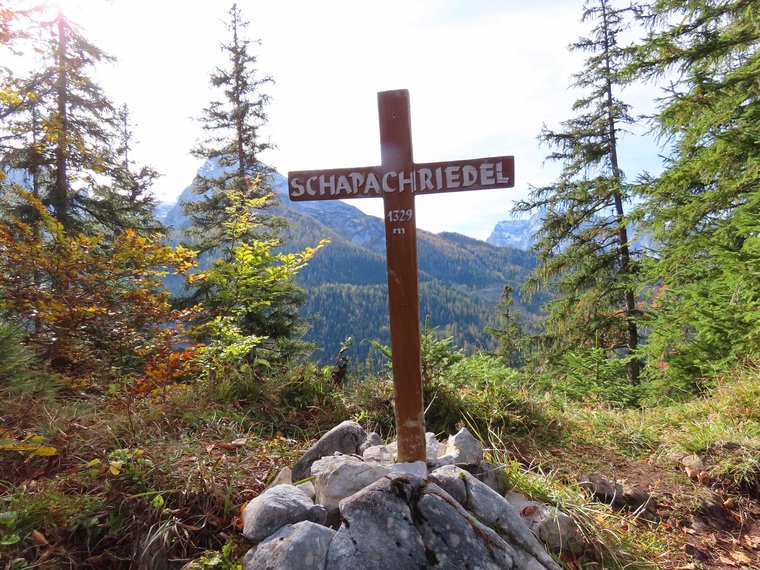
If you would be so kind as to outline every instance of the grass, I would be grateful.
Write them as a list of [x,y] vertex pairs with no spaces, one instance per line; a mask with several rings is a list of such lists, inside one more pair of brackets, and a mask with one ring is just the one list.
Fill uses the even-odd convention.
[[[387,378],[350,379],[345,392],[330,383],[328,371],[306,365],[264,378],[251,378],[217,387],[211,385],[177,386],[144,398],[130,397],[129,392],[85,393],[65,386],[49,397],[37,398],[0,387],[0,440],[15,442],[16,448],[0,446],[0,556],[9,568],[54,568],[101,564],[110,568],[173,568],[195,558],[198,568],[234,568],[247,545],[239,543],[239,508],[263,490],[272,477],[324,431],[350,417],[390,438],[393,428],[392,387]],[[680,456],[698,453],[711,473],[706,483],[731,493],[757,496],[760,473],[760,386],[757,369],[745,369],[717,383],[710,394],[688,402],[667,402],[655,408],[630,409],[568,402],[484,355],[458,361],[435,378],[428,395],[431,400],[429,427],[438,432],[453,432],[451,424],[464,421],[473,431],[484,434],[492,461],[502,466],[509,487],[569,514],[581,530],[589,549],[581,555],[562,559],[569,568],[654,568],[683,560],[681,535],[676,531],[702,503],[701,486],[676,470]],[[656,470],[664,485],[678,487],[680,495],[669,498],[668,512],[659,525],[642,522],[636,513],[615,511],[590,499],[575,483],[581,474],[611,472],[618,469]],[[31,438],[55,453],[39,457],[20,445]]]

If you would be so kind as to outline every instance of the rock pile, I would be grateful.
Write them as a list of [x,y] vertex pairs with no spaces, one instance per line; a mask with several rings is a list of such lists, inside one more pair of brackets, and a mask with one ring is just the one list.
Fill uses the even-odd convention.
[[404,464],[395,463],[395,444],[384,445],[377,435],[368,435],[356,422],[345,422],[328,432],[297,463],[290,478],[287,472],[278,475],[278,482],[248,504],[243,514],[245,536],[256,544],[245,557],[245,570],[268,570],[317,569],[321,570],[496,569],[560,570],[547,548],[556,554],[582,547],[581,533],[568,516],[512,492],[505,496],[492,466],[483,463],[483,446],[464,428],[443,444],[427,433],[427,461]]

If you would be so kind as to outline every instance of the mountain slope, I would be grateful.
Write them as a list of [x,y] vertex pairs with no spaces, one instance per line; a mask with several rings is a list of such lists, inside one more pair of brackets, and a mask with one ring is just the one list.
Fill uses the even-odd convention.
[[[312,323],[306,338],[316,344],[316,358],[331,359],[338,351],[343,340],[351,336],[355,341],[351,350],[354,361],[364,361],[369,351],[368,339],[389,343],[384,224],[380,218],[369,216],[349,204],[337,201],[291,202],[287,196],[287,180],[278,173],[273,173],[271,185],[280,202],[274,211],[288,220],[286,251],[297,251],[325,239],[330,241],[298,276],[298,283],[306,289],[307,297],[302,312]],[[468,347],[491,347],[492,340],[482,331],[493,317],[493,308],[506,284],[516,288],[527,278],[535,263],[533,255],[527,252],[493,245],[454,233],[434,234],[418,229],[418,255],[421,314],[430,316],[430,324],[441,328],[447,336],[453,336],[458,345]],[[179,231],[189,223],[182,213],[179,203],[199,198],[188,187],[181,195],[178,204],[167,213],[164,222],[175,230],[173,241],[180,240]],[[518,311],[536,315],[536,307],[518,303]],[[214,166],[208,163],[201,168],[204,176],[212,175]]]

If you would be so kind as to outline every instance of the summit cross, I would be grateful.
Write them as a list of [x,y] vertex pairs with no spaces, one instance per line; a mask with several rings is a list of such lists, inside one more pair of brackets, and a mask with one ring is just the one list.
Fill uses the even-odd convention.
[[293,201],[346,199],[373,197],[383,197],[387,257],[388,289],[396,427],[398,448],[398,462],[426,461],[426,454],[420,344],[420,325],[417,259],[415,195],[514,187],[514,157],[509,156],[419,164],[413,162],[408,90],[378,92],[381,155],[381,166],[307,171],[293,171],[288,173],[289,198]]

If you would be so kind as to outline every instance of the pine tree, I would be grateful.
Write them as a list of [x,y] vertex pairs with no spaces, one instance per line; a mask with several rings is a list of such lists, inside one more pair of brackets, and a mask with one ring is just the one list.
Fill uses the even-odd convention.
[[[255,188],[258,198],[269,194],[269,178],[272,172],[258,159],[261,153],[273,146],[262,137],[261,130],[267,121],[266,108],[270,99],[263,89],[274,80],[268,75],[261,76],[257,67],[257,56],[251,52],[251,47],[260,43],[246,38],[245,33],[249,23],[245,21],[236,3],[229,10],[227,27],[230,37],[229,43],[221,43],[221,50],[227,58],[227,66],[217,68],[210,74],[210,84],[222,94],[204,109],[200,120],[209,136],[191,151],[194,156],[211,162],[212,166],[210,175],[198,175],[193,184],[194,191],[201,198],[183,205],[191,222],[190,235],[198,240],[192,245],[201,251],[206,251],[223,245],[221,229],[229,204],[226,191],[245,192]],[[261,210],[253,225],[259,233],[264,226],[281,227],[281,222],[261,211],[272,207],[273,199],[261,202]],[[258,178],[262,178],[258,184],[251,183]]]
[[760,354],[760,107],[760,5],[746,0],[656,0],[644,15],[649,35],[636,49],[631,69],[635,77],[668,82],[655,119],[655,127],[671,148],[663,174],[644,184],[647,221],[661,247],[647,275],[658,291],[649,352],[660,358],[669,378],[694,380],[726,363],[749,360]]
[[630,9],[616,9],[609,0],[589,0],[584,7],[583,21],[596,21],[590,37],[581,39],[569,49],[589,53],[582,71],[574,76],[574,85],[587,93],[573,104],[576,116],[562,123],[563,130],[556,132],[544,127],[540,137],[541,142],[555,149],[547,158],[562,163],[562,171],[557,181],[550,186],[532,189],[530,201],[517,203],[515,210],[520,213],[540,209],[544,217],[535,249],[541,261],[530,282],[532,290],[551,288],[557,293],[555,299],[549,303],[544,348],[549,355],[558,356],[564,351],[585,347],[595,347],[624,352],[629,357],[627,366],[629,381],[637,385],[640,375],[640,362],[635,356],[639,340],[636,322],[637,311],[634,290],[636,267],[630,247],[625,206],[631,195],[631,188],[626,182],[618,155],[618,139],[622,126],[633,123],[628,106],[617,97],[622,81],[621,75],[625,54],[618,41],[619,34],[626,28],[626,14]]

